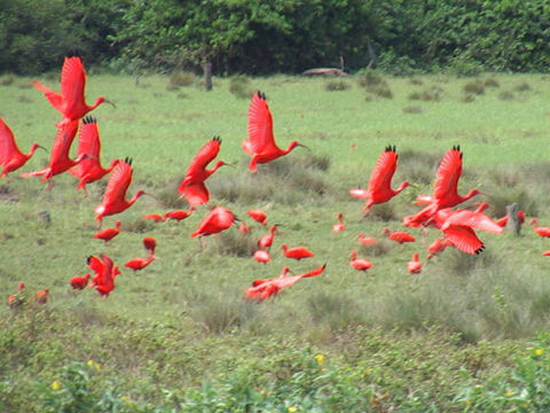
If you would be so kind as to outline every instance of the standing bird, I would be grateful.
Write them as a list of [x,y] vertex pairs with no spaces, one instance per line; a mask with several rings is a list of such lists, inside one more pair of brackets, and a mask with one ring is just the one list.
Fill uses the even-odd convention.
[[[77,133],[79,121],[75,120],[64,124],[57,132],[50,155],[50,159],[48,167],[42,169],[34,172],[20,174],[22,177],[37,176],[43,176],[42,182],[45,182],[54,176],[63,173],[76,165],[88,157],[86,154],[80,155],[74,160],[69,158],[69,152],[73,141]],[[51,189],[53,185],[51,181],[50,181],[47,189]]]
[[269,252],[264,250],[259,250],[255,251],[253,256],[255,261],[266,264],[266,263],[270,261],[271,259]]
[[143,219],[150,220],[156,223],[164,222],[166,219],[163,215],[155,214],[149,214],[141,216]]
[[343,219],[343,214],[338,212],[337,217],[338,222],[332,226],[332,231],[335,232],[341,232],[345,230],[345,225]]
[[205,144],[197,153],[191,162],[188,168],[185,176],[178,189],[178,191],[187,201],[190,205],[191,211],[197,206],[209,202],[209,193],[204,183],[205,180],[218,170],[222,165],[231,165],[224,161],[217,161],[212,169],[206,169],[209,163],[213,161],[217,156],[220,150],[221,145],[221,141],[220,137],[215,137]]
[[538,220],[537,218],[533,218],[530,222],[530,223],[533,227],[533,231],[538,235],[542,237],[550,237],[550,227],[542,227],[538,226]]
[[352,250],[350,256],[350,265],[356,270],[361,271],[365,271],[369,269],[373,266],[372,262],[366,259],[361,258],[357,258],[357,252],[356,250]]
[[20,282],[18,286],[18,292],[16,293],[10,294],[7,299],[7,305],[11,308],[15,308],[20,306],[24,304],[26,300],[26,297],[24,292],[25,284],[24,282]]
[[47,287],[46,289],[39,291],[35,293],[35,301],[40,304],[46,304],[49,298],[49,290]]
[[88,284],[90,276],[91,276],[89,272],[83,276],[77,276],[73,277],[70,281],[70,284],[73,289],[77,289],[81,290],[85,288]]
[[365,245],[370,245],[374,244],[378,242],[377,238],[369,237],[368,237],[363,233],[362,232],[358,234],[356,238],[358,239],[360,244]]
[[144,237],[142,243],[143,241],[144,248],[150,252],[152,254],[154,254],[156,250],[157,244],[156,239],[152,237]]
[[[518,222],[520,226],[525,223],[526,217],[525,212],[521,210],[517,210],[517,216]],[[506,215],[502,217],[495,221],[498,225],[502,227],[506,227],[507,224],[510,216]]]
[[265,249],[270,250],[271,247],[273,243],[274,237],[276,233],[277,229],[277,225],[272,225],[269,230],[269,233],[261,236],[259,240],[257,242],[257,247]]
[[253,219],[257,222],[263,225],[267,225],[267,216],[266,212],[260,209],[253,209],[247,211],[247,214]]
[[166,212],[163,217],[164,217],[164,220],[170,219],[178,221],[178,222],[187,218],[191,215],[191,212],[189,212],[182,210],[174,210],[172,211]]
[[133,270],[135,275],[136,272],[145,268],[156,258],[153,254],[151,254],[146,258],[135,258],[125,263],[124,266],[129,268]]
[[391,188],[391,181],[395,171],[396,173],[398,156],[396,152],[396,147],[390,145],[382,152],[377,161],[376,165],[371,174],[366,191],[354,189],[350,190],[350,195],[362,199],[366,199],[366,204],[363,209],[368,212],[373,205],[388,202],[392,198],[411,185],[408,181],[402,182],[396,190]]
[[127,159],[119,162],[110,174],[108,182],[102,201],[95,209],[96,221],[99,221],[101,227],[102,219],[106,216],[113,215],[123,212],[136,202],[142,195],[151,195],[142,190],[138,190],[131,199],[126,200],[126,193],[132,180],[132,174],[131,159]]
[[285,256],[285,257],[293,259],[299,260],[315,256],[313,252],[309,250],[305,247],[301,246],[300,247],[288,248],[288,244],[284,243],[280,246]]
[[33,143],[28,154],[22,153],[18,147],[12,131],[0,116],[0,167],[2,167],[0,178],[6,176],[10,173],[15,171],[22,167],[35,153],[36,149],[40,148],[46,150],[42,146],[36,143]]
[[191,235],[191,237],[195,237],[200,236],[201,244],[201,249],[203,246],[201,237],[219,233],[231,227],[236,219],[235,215],[231,211],[224,207],[219,206],[214,208],[205,216],[196,229]]
[[83,119],[80,129],[77,152],[77,156],[81,157],[88,156],[68,171],[80,180],[77,189],[79,190],[84,189],[86,192],[86,185],[101,179],[107,174],[111,172],[114,167],[120,160],[115,158],[108,168],[102,168],[100,161],[101,144],[100,140],[98,127],[96,119],[88,116]]
[[100,239],[108,243],[108,242],[119,234],[121,230],[121,221],[116,221],[115,224],[115,228],[107,228],[96,233],[92,238],[96,239]]
[[94,104],[90,106],[85,103],[85,91],[86,75],[84,67],[81,57],[73,54],[69,54],[65,57],[61,73],[61,93],[58,93],[36,81],[32,82],[34,86],[43,93],[53,107],[63,115],[62,120],[55,126],[60,127],[69,122],[79,120],[89,112],[104,102],[114,105],[103,97],[98,97]]
[[387,238],[400,244],[401,244],[409,242],[415,242],[416,240],[413,236],[404,231],[397,231],[393,232],[388,228],[384,228],[383,232],[382,232]]
[[407,271],[411,274],[420,274],[422,270],[422,264],[419,259],[419,254],[417,253],[413,253],[412,258],[412,260],[408,262],[407,267]]
[[291,152],[295,147],[300,146],[305,147],[305,145],[301,144],[296,141],[292,141],[285,151],[281,149],[275,143],[273,132],[273,120],[264,94],[259,91],[253,95],[249,107],[247,133],[248,139],[242,142],[242,147],[246,153],[252,157],[249,167],[250,172],[257,172],[257,164],[264,164],[272,161]]

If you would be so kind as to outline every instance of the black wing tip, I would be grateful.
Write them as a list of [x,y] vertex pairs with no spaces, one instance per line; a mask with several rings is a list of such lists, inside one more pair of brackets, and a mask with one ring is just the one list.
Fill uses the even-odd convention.
[[387,147],[386,145],[385,151],[390,152],[396,152],[396,145],[388,145]]
[[97,118],[91,116],[87,116],[82,119],[83,124],[96,123],[97,123]]
[[260,91],[259,89],[257,92],[257,95],[260,99],[267,100],[265,93]]
[[483,244],[480,248],[475,251],[475,254],[478,255],[482,253],[485,249],[485,245]]
[[134,160],[130,157],[126,157],[124,160],[124,162],[131,166],[133,161]]
[[75,57],[80,58],[81,58],[81,54],[79,50],[78,49],[75,49],[68,51],[65,56],[67,58]]
[[212,141],[216,141],[220,143],[221,143],[221,137],[219,135],[215,135],[212,139]]
[[457,151],[462,152],[460,146],[461,145],[453,145],[452,149]]

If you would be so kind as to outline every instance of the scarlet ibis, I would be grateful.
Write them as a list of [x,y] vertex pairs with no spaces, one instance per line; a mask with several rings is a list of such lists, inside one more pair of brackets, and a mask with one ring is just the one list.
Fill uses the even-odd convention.
[[450,241],[446,239],[436,238],[428,247],[428,251],[429,253],[427,257],[428,261],[429,260],[435,256],[437,256],[448,246],[452,246],[452,242],[451,244]]
[[292,248],[288,248],[288,244],[284,243],[280,246],[285,256],[285,257],[293,259],[299,260],[315,256],[313,252],[302,246]]
[[483,193],[476,189],[472,189],[464,196],[459,195],[457,191],[458,182],[463,170],[463,154],[459,146],[454,146],[444,156],[438,168],[432,197],[422,196],[423,202],[430,202],[427,206],[415,215],[404,217],[403,222],[404,226],[416,227],[422,224],[426,224],[433,216],[437,210],[455,206],[470,199],[475,196]]
[[247,133],[248,139],[242,142],[242,147],[246,153],[252,157],[249,167],[250,172],[257,172],[257,164],[264,164],[272,161],[291,152],[295,147],[300,146],[304,147],[306,146],[293,140],[285,150],[280,149],[275,142],[273,132],[273,120],[264,94],[259,91],[253,95],[249,107]]
[[345,230],[345,225],[343,219],[343,214],[338,212],[337,217],[338,222],[332,226],[332,231],[335,232],[340,232]]
[[373,266],[372,262],[366,259],[361,258],[357,258],[357,252],[356,250],[352,250],[350,256],[350,265],[356,270],[361,271],[365,271],[369,269]]
[[65,57],[61,73],[61,93],[58,93],[36,81],[32,82],[34,86],[43,93],[53,107],[63,115],[63,119],[56,126],[61,127],[68,122],[78,120],[104,102],[111,104],[113,103],[102,97],[98,97],[94,104],[90,106],[85,103],[85,93],[86,75],[84,65],[81,57],[73,54],[69,54]]
[[396,152],[396,147],[391,145],[386,147],[378,159],[376,165],[371,174],[366,191],[358,190],[354,189],[350,190],[350,195],[364,199],[367,201],[363,209],[368,212],[373,205],[387,202],[406,188],[412,185],[407,181],[402,182],[397,189],[391,189],[391,181],[395,171],[396,173],[398,156]]
[[100,296],[108,296],[115,289],[115,279],[117,275],[121,273],[117,266],[113,264],[113,260],[109,256],[102,254],[99,258],[95,256],[89,256],[87,259],[87,263],[90,268],[95,274],[92,280],[91,287],[95,287]]
[[136,202],[142,195],[151,195],[142,190],[138,190],[131,199],[126,200],[125,196],[132,179],[132,174],[131,159],[126,158],[126,160],[119,162],[114,168],[109,177],[108,183],[101,203],[95,208],[96,219],[101,225],[102,219],[106,216],[117,214],[123,212]]
[[143,269],[149,265],[156,257],[152,254],[150,254],[150,256],[146,258],[135,258],[125,263],[124,266],[132,269],[135,273],[138,271]]
[[241,233],[246,234],[250,234],[251,232],[251,227],[246,224],[242,220],[239,225],[238,230]]
[[148,214],[142,216],[143,219],[150,220],[157,223],[162,222],[163,222],[167,219],[163,216],[158,214]]
[[[508,215],[506,215],[496,220],[497,225],[504,227],[506,226],[509,218]],[[521,225],[525,222],[526,216],[524,211],[520,210],[517,211],[517,216],[519,224]]]
[[538,220],[539,219],[535,218],[530,221],[531,226],[532,225],[533,225],[533,229],[535,233],[542,237],[550,237],[550,227],[542,227],[538,226]]
[[[479,238],[471,225],[467,222],[455,222],[446,226],[446,221],[456,213],[450,208],[444,208],[436,212],[433,218],[432,225],[433,225],[442,230],[446,240],[453,246],[466,253],[479,255],[485,249],[485,245]],[[445,230],[441,229],[445,225]],[[498,227],[502,232],[502,227]]]
[[280,276],[278,277],[266,280],[257,280],[253,281],[252,286],[245,289],[246,293],[243,298],[249,300],[262,301],[272,296],[276,296],[281,288],[290,287],[303,278],[314,277],[322,274],[326,267],[326,264],[325,264],[307,273],[291,276],[287,276],[290,271],[289,267],[284,267]]
[[407,271],[411,274],[420,274],[422,270],[422,264],[419,259],[419,254],[417,253],[413,253],[412,258],[412,260],[408,262],[407,267]]
[[255,251],[253,256],[255,261],[262,263],[264,263],[264,264],[270,261],[271,259],[269,252],[268,252],[264,250],[259,250]]
[[46,289],[39,291],[35,293],[35,301],[40,304],[46,304],[48,300],[49,296],[49,290],[47,287]]
[[231,227],[235,221],[235,215],[225,207],[219,206],[214,208],[205,216],[191,236],[192,237],[202,236],[201,237],[219,233]]
[[261,236],[259,240],[257,241],[257,245],[259,248],[268,249],[268,251],[271,247],[277,230],[277,225],[272,225],[269,230],[269,233]]
[[85,189],[86,185],[101,179],[107,174],[111,172],[114,167],[120,160],[115,158],[108,168],[101,167],[100,158],[101,145],[97,120],[98,119],[88,116],[83,119],[80,129],[77,151],[77,156],[86,158],[70,169],[69,173],[79,178],[78,190]]
[[10,308],[14,308],[19,306],[23,304],[25,300],[25,297],[23,291],[25,287],[25,286],[24,282],[20,282],[18,286],[18,292],[13,294],[10,294],[7,299],[7,304]]
[[384,228],[383,233],[387,238],[400,244],[406,243],[409,242],[415,242],[416,240],[413,236],[408,233],[404,231],[397,231],[393,232],[388,228]]
[[[73,141],[78,129],[79,120],[75,120],[64,124],[57,132],[50,155],[49,166],[40,170],[28,173],[23,173],[20,175],[24,177],[37,176],[43,176],[42,183],[54,176],[60,174],[68,170],[80,162],[88,157],[86,154],[80,155],[74,160],[69,158],[69,152]],[[51,189],[52,185],[50,181],[48,188]]]
[[121,221],[116,221],[115,224],[115,228],[107,228],[96,233],[92,238],[96,239],[100,239],[104,241],[107,243],[119,234],[121,230]]
[[154,254],[156,249],[157,245],[156,239],[152,237],[144,237],[143,240],[143,244],[145,249],[149,251],[150,251],[151,254]]
[[488,216],[481,212],[489,206],[485,203],[481,203],[476,210],[463,209],[455,211],[447,217],[445,221],[441,226],[440,230],[445,231],[450,226],[456,225],[469,227],[493,233],[503,233],[503,228],[496,223]]
[[34,154],[37,149],[40,148],[46,150],[41,145],[34,143],[31,145],[29,153],[25,154],[21,152],[15,140],[13,132],[0,116],[0,166],[2,167],[2,171],[0,175],[0,178],[6,176],[10,173],[15,171],[22,167]]
[[177,191],[185,198],[192,208],[199,205],[209,202],[209,192],[203,182],[224,165],[231,165],[224,161],[217,161],[212,169],[206,169],[209,163],[213,161],[217,156],[220,150],[221,145],[221,141],[220,137],[215,137],[205,144],[197,153],[191,162],[188,168],[184,178]]
[[191,212],[189,212],[182,210],[175,210],[167,212],[163,215],[165,220],[169,219],[179,221],[183,220],[187,218],[191,215]]
[[88,284],[90,276],[91,276],[89,272],[83,276],[77,276],[73,277],[70,281],[70,284],[73,289],[77,289],[81,290],[85,288]]
[[377,239],[372,237],[368,237],[363,233],[362,232],[358,234],[356,238],[359,240],[360,244],[365,245],[370,245],[374,244],[379,241]]
[[259,223],[263,225],[267,225],[267,216],[266,212],[260,209],[251,209],[253,210],[248,210],[247,213],[250,217]]
[[543,252],[542,255],[545,256],[550,256],[550,250],[547,250]]

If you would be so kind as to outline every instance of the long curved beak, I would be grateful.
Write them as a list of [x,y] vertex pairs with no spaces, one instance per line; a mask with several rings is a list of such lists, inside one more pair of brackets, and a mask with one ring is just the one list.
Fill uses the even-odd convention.
[[297,143],[296,146],[298,146],[306,148],[307,150],[311,150],[309,147],[303,144],[299,143]]
[[104,102],[109,104],[116,108],[116,107],[115,103],[109,100],[105,99]]

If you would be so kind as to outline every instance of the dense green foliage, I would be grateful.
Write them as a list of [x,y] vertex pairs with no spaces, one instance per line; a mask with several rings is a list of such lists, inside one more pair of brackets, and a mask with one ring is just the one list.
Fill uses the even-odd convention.
[[402,0],[315,0],[270,2],[239,0],[162,0],[154,1],[92,0],[35,2],[27,0],[1,0],[0,5],[0,72],[37,73],[58,68],[63,55],[72,48],[81,50],[88,65],[110,65],[111,69],[139,72],[145,69],[166,70],[199,66],[207,61],[213,62],[216,73],[234,73],[263,74],[280,72],[297,73],[314,66],[338,66],[340,56],[344,57],[348,71],[356,71],[370,64],[398,73],[415,70],[432,71],[444,68],[467,74],[482,70],[505,71],[546,71],[550,65],[550,6],[547,1],[497,0],[474,1],[432,0],[413,2]]

